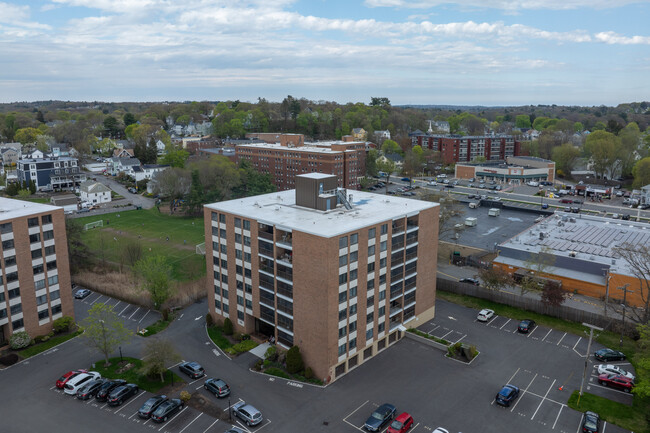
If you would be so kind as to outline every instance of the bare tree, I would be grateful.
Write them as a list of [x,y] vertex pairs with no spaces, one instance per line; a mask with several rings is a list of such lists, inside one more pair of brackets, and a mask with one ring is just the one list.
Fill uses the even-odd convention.
[[484,287],[490,290],[499,290],[505,287],[509,286],[513,284],[513,280],[511,275],[499,267],[492,267],[485,269],[479,269],[479,277],[480,277]]
[[129,240],[123,245],[122,250],[122,259],[126,262],[132,267],[136,262],[142,258],[142,246],[140,242],[135,240]]
[[549,306],[559,306],[563,303],[567,296],[567,292],[562,289],[560,285],[554,282],[550,281],[546,281],[542,290],[541,298],[541,302]]
[[143,362],[142,372],[146,375],[159,375],[162,383],[164,381],[164,374],[167,370],[167,364],[172,364],[181,360],[181,356],[176,350],[171,340],[155,338],[147,342],[143,352],[142,358]]
[[537,291],[544,287],[544,278],[550,267],[554,265],[555,261],[555,256],[547,247],[543,247],[538,253],[531,253],[525,263],[525,267],[527,271],[519,283],[520,293],[523,296],[526,292]]
[[628,242],[614,248],[614,250],[622,259],[626,261],[634,276],[638,279],[639,283],[638,287],[634,288],[638,293],[642,302],[642,309],[631,309],[627,310],[639,323],[648,323],[650,316],[650,246],[641,244],[633,245]]

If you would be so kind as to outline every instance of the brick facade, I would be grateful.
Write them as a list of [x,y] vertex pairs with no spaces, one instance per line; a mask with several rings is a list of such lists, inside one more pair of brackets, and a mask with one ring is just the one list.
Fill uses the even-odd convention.
[[448,164],[462,162],[469,162],[478,157],[484,157],[489,161],[505,160],[507,157],[521,155],[521,142],[517,140],[514,136],[507,135],[487,136],[457,136],[443,135],[417,134],[411,136],[413,146],[417,145],[440,153],[443,163]]

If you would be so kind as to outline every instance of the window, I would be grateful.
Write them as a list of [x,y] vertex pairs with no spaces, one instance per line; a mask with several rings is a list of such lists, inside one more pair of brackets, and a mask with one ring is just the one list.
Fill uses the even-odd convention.
[[342,303],[347,301],[347,292],[345,291],[340,293],[339,294],[339,303]]
[[346,236],[339,238],[339,249],[347,247],[348,243],[348,239],[347,236]]
[[38,233],[36,233],[29,236],[30,243],[33,243],[40,242],[40,234]]
[[44,267],[42,264],[38,264],[40,265],[33,266],[33,274],[36,275],[44,272]]
[[218,214],[219,213],[213,212],[212,211],[211,216],[212,221],[218,221]]
[[358,243],[358,234],[355,233],[350,235],[350,245],[354,245]]
[[18,279],[18,273],[16,272],[12,272],[7,274],[6,275],[6,282],[8,283],[19,280]]
[[338,333],[338,337],[341,338],[345,336],[347,331],[347,327],[343,326],[345,327],[339,328]]
[[245,285],[245,292],[248,293],[252,293],[252,285],[247,283]]
[[49,317],[49,311],[46,309],[43,310],[38,312],[38,316],[39,320],[41,320],[45,319]]
[[235,242],[237,243],[241,243],[242,241],[242,235],[238,233],[236,233],[235,236]]
[[373,227],[368,230],[368,238],[371,239],[376,237],[376,228]]
[[339,285],[344,284],[347,282],[347,274],[348,273],[339,275]]
[[366,322],[368,323],[372,323],[374,319],[374,312],[371,312],[367,314],[366,318]]
[[5,263],[5,267],[7,267],[12,266],[16,264],[16,257],[14,256],[9,256],[4,259]]
[[35,289],[38,290],[45,288],[45,279],[41,279],[43,280],[36,281],[35,284]]
[[21,302],[10,307],[11,314],[14,315],[22,312],[22,306]]
[[350,271],[350,280],[352,281],[357,279],[357,275],[358,273],[357,269],[355,269]]
[[250,230],[250,221],[246,220],[243,221],[243,226],[244,230]]
[[245,300],[245,307],[248,309],[252,309],[252,301],[250,300]]
[[221,259],[220,262],[221,262],[221,266],[222,268],[226,268],[227,270],[227,260],[223,259]]
[[16,330],[24,327],[24,324],[23,319],[19,319],[12,322],[12,328],[14,331]]
[[242,266],[238,265],[236,265],[236,272],[238,275],[242,275],[243,274],[243,270]]
[[351,287],[349,293],[350,291],[350,296],[349,294],[350,299],[351,299],[357,296],[357,287],[355,286],[353,287]]
[[4,224],[0,224],[0,233],[2,233],[3,234],[12,232],[12,223],[2,223]]
[[385,268],[386,266],[387,260],[386,258],[382,258],[381,260],[380,258],[380,268]]
[[375,255],[375,245],[372,245],[368,247],[368,254],[369,258]]
[[380,275],[379,280],[379,284],[381,285],[386,283],[386,274],[382,274],[384,275]]
[[383,322],[378,325],[378,333],[380,333],[384,331],[385,329],[385,322]]
[[58,275],[54,275],[56,276],[49,277],[48,280],[48,284],[51,288],[54,285],[58,283]]
[[381,306],[383,307],[379,307],[378,312],[378,316],[381,317],[385,315],[385,306]]
[[217,310],[221,310],[221,301],[217,299],[215,299],[215,309]]
[[222,282],[227,284],[228,283],[228,279],[227,275],[223,274],[221,276],[221,280]]
[[220,252],[224,254],[227,254],[227,246],[225,244],[221,244],[220,247]]
[[39,225],[38,217],[28,218],[28,227],[34,227]]
[[251,242],[251,238],[249,236],[245,236],[243,237],[244,243],[245,246],[250,246]]
[[236,254],[236,258],[238,259],[242,259],[243,255],[242,251],[238,249],[237,248],[235,252]]
[[48,230],[50,231],[45,231],[43,234],[43,239],[45,240],[49,240],[54,239],[54,235],[52,230]]
[[8,240],[2,241],[2,246],[3,250],[13,249],[14,247],[14,243],[13,239]]
[[52,223],[52,216],[50,215],[44,215],[41,217],[42,223],[43,225],[47,224]]
[[383,290],[379,292],[379,299],[380,301],[385,299],[386,297],[386,290]]
[[59,290],[55,290],[57,291],[51,291],[50,294],[50,299],[51,301],[60,298],[60,294]]
[[339,267],[347,265],[347,255],[344,255],[339,257]]
[[383,241],[382,243],[381,241],[380,247],[380,251],[386,251],[387,247],[387,241]]
[[358,251],[354,251],[350,253],[350,263],[352,263],[357,262],[358,258]]
[[245,252],[244,255],[244,261],[250,263],[251,263],[251,254]]
[[227,298],[228,298],[228,290],[223,288],[222,289],[222,297]]
[[37,304],[38,305],[43,305],[43,304],[47,303],[47,295],[43,295],[36,298]]
[[375,280],[373,279],[367,281],[367,291],[370,291],[374,290],[375,284]]
[[9,299],[13,299],[20,296],[20,288],[16,288],[8,291],[8,295]]
[[388,226],[387,224],[383,224],[382,226],[381,224],[381,232],[380,232],[383,236],[383,234],[387,234],[388,230]]
[[251,270],[247,268],[246,269],[245,267],[244,272],[245,277],[251,278]]
[[220,229],[219,232],[220,233],[220,237],[225,239],[227,237],[226,234],[226,230],[224,229]]
[[338,347],[338,355],[340,356],[345,355],[346,351],[346,344],[343,344]]
[[234,221],[234,224],[236,228],[241,228],[241,219],[236,217]]
[[373,329],[370,329],[366,331],[366,340],[371,340],[373,337]]
[[339,321],[343,320],[347,318],[347,309],[343,309],[339,311]]
[[240,320],[244,320],[244,312],[242,311],[237,311],[237,318]]
[[367,307],[372,307],[374,304],[374,295],[367,298]]
[[352,316],[356,314],[357,312],[357,304],[355,304],[351,306],[350,307],[349,315]]
[[49,271],[57,268],[57,264],[55,259],[54,261],[47,262],[46,267],[47,270]]
[[5,295],[3,291],[0,291],[0,302],[4,302],[5,300]]
[[237,298],[237,303],[238,305],[242,305],[243,307],[244,303],[244,299],[243,297],[238,295]]
[[354,338],[350,340],[349,345],[349,349],[351,350],[355,350],[356,348],[356,343],[357,339],[355,338]]
[[368,263],[367,267],[368,269],[368,273],[374,272],[375,268],[375,262],[371,262],[373,263]]
[[62,309],[61,305],[59,304],[55,306],[51,306],[52,314],[53,315],[60,313],[61,313]]

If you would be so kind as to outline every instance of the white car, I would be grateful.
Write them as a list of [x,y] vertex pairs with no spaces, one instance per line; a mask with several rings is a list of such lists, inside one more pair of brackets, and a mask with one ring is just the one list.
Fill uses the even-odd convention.
[[477,320],[479,321],[486,322],[491,319],[494,315],[494,311],[490,309],[483,309],[478,313]]
[[439,427],[435,429],[432,433],[449,433],[449,431],[443,428]]
[[64,393],[70,395],[76,395],[77,391],[84,385],[92,380],[101,379],[100,373],[91,371],[87,373],[82,373],[78,375],[67,381],[64,387]]
[[635,376],[631,373],[615,365],[607,364],[601,364],[597,366],[598,374],[613,374],[622,375],[631,379],[631,380],[635,380]]
[[431,186],[436,186],[437,184],[437,182],[435,181],[432,181],[428,182],[428,185]]

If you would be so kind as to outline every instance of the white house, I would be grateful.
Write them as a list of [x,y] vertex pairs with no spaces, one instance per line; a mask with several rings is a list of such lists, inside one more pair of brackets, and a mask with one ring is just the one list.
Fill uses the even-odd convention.
[[44,157],[44,153],[41,151],[37,149],[25,156],[28,159],[43,159]]
[[88,180],[84,182],[80,185],[80,196],[82,202],[88,202],[93,204],[111,202],[111,190],[107,187],[101,183]]
[[127,158],[113,157],[108,160],[107,165],[107,172],[114,176],[122,172],[130,175],[131,167],[141,165],[139,159],[135,158]]
[[159,156],[165,153],[166,148],[165,143],[161,140],[160,139],[156,141],[157,152]]
[[137,181],[147,179],[151,180],[156,173],[163,171],[169,167],[168,165],[147,164],[140,166],[132,166],[130,171],[127,173],[131,176]]
[[383,141],[381,140],[391,139],[391,135],[389,130],[378,130],[374,132],[374,136],[377,141]]

